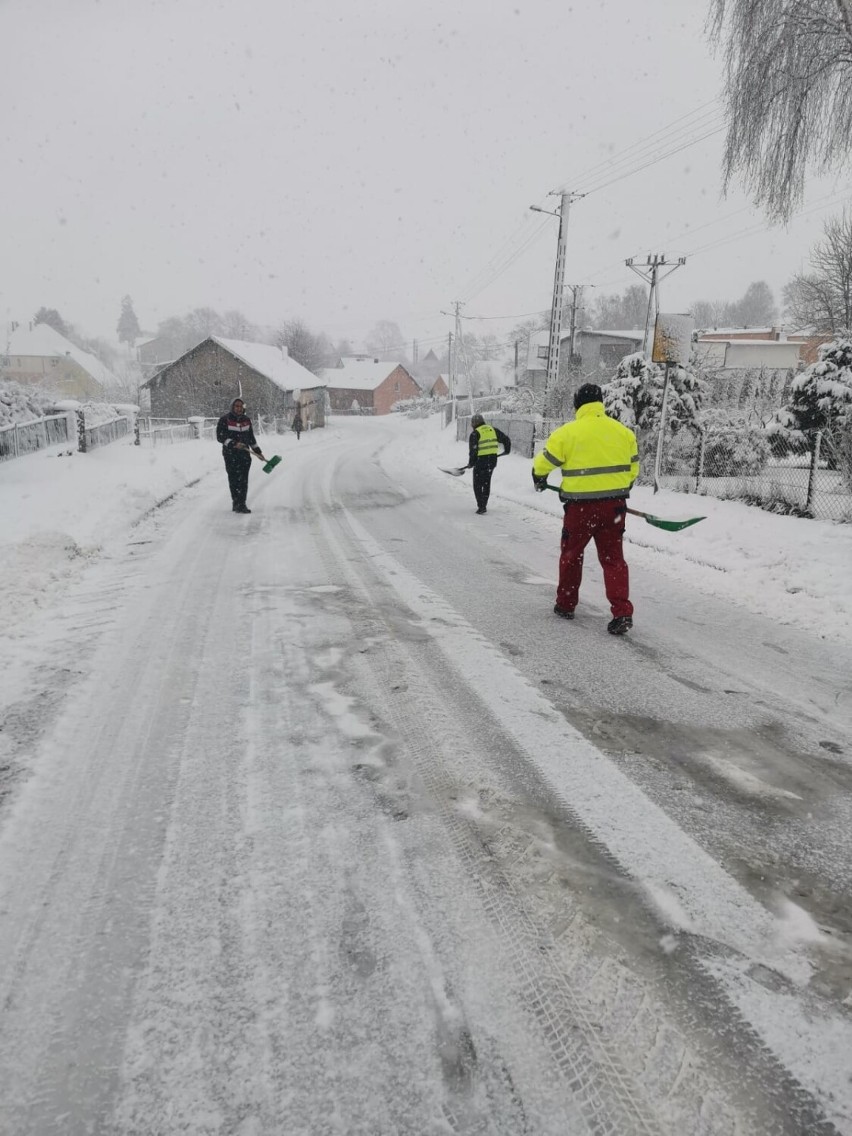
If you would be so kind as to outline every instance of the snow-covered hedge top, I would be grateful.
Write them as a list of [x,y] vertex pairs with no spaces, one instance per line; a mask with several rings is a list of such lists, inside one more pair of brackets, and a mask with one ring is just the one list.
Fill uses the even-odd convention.
[[4,426],[31,421],[51,412],[54,401],[37,390],[27,388],[17,382],[2,382],[0,386],[0,426]]

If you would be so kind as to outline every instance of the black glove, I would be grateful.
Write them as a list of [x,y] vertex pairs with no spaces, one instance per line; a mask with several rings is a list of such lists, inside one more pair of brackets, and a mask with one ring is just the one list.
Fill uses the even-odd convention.
[[537,492],[545,491],[548,486],[548,480],[546,475],[544,476],[538,475],[533,472],[532,476],[534,485]]

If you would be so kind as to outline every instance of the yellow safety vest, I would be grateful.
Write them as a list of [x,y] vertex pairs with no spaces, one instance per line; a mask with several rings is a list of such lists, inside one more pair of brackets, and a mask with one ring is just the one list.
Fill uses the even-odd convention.
[[479,438],[477,449],[477,457],[492,456],[497,455],[498,449],[498,441],[496,431],[492,426],[486,424],[475,428]]
[[563,500],[572,501],[627,497],[639,471],[638,447],[634,432],[614,418],[607,416],[602,402],[584,404],[576,412],[575,420],[556,429],[548,438],[544,448],[534,459],[533,472],[538,476],[546,476],[557,466],[561,471],[560,495]]

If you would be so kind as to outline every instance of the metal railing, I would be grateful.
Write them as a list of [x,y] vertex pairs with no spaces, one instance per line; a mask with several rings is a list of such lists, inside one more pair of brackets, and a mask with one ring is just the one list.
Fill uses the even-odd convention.
[[137,424],[137,444],[147,443],[153,445],[169,444],[202,438],[214,438],[217,419],[196,417],[190,419],[146,416],[139,417]]
[[67,413],[45,416],[41,418],[0,427],[0,461],[13,459],[53,445],[71,442],[76,446],[76,439],[69,436],[69,423]]
[[132,418],[120,416],[102,423],[86,427],[81,411],[78,411],[78,450],[85,453],[92,449],[109,444],[129,435],[133,429]]

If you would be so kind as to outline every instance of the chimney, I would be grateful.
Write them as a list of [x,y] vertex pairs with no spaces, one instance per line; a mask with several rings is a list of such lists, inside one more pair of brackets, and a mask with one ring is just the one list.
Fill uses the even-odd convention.
[[281,350],[282,356],[285,360],[289,358],[289,347],[285,344],[281,344]]

